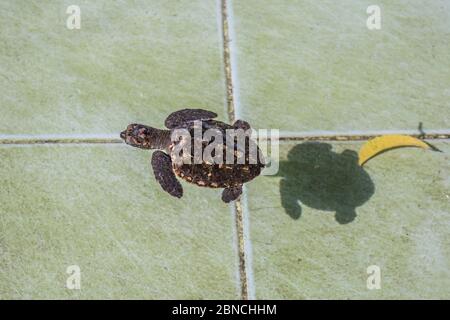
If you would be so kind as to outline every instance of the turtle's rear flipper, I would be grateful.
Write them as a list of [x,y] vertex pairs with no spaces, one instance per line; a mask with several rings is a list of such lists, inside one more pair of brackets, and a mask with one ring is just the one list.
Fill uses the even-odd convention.
[[225,203],[229,203],[229,202],[237,199],[242,193],[242,185],[238,186],[227,188],[224,189],[222,195],[222,199]]
[[185,123],[189,121],[200,120],[206,120],[211,119],[217,117],[217,114],[211,111],[200,109],[184,109],[177,111],[170,114],[165,121],[165,126],[170,129],[176,128]]
[[244,129],[242,130],[246,131],[252,128],[251,127],[249,123],[243,120],[236,120],[233,125],[234,128],[237,129]]
[[181,198],[183,194],[183,190],[181,184],[177,179],[172,169],[172,164],[170,156],[165,153],[161,151],[155,151],[152,156],[151,163],[154,173],[156,179],[164,190],[169,193],[169,194],[178,198]]

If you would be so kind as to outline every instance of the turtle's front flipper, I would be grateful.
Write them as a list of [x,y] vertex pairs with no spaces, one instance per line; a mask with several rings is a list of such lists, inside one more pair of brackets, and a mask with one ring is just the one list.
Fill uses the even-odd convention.
[[177,179],[172,169],[172,164],[170,156],[165,153],[161,151],[155,151],[152,156],[151,163],[154,173],[155,177],[163,189],[171,195],[176,197],[181,198],[183,194],[183,190],[181,184]]
[[211,111],[200,109],[183,109],[178,111],[177,111],[170,114],[165,121],[165,126],[170,129],[175,128],[189,121],[200,120],[206,120],[211,119],[217,117],[217,114]]
[[223,191],[222,195],[222,199],[225,203],[229,203],[229,202],[237,199],[242,193],[242,185],[240,185],[238,186],[226,188]]

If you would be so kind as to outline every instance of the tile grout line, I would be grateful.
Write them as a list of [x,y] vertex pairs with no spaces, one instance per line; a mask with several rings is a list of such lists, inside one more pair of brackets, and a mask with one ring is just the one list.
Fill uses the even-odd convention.
[[0,144],[101,144],[122,143],[123,141],[118,134],[38,134],[32,135],[18,134],[12,135],[4,134],[0,134]]
[[[301,134],[297,135],[286,135],[280,134],[278,139],[281,141],[311,141],[338,142],[342,142],[349,141],[347,142],[367,141],[385,134],[372,134],[350,135],[305,135]],[[421,139],[422,140],[446,140],[450,139],[450,134],[406,134],[409,136]],[[391,135],[397,134],[399,135],[403,135],[406,133],[388,133]],[[270,140],[270,138],[266,139],[262,138],[262,140]]]
[[[124,142],[121,139],[87,138],[76,139],[72,138],[0,138],[0,145],[14,145],[53,144],[120,144]],[[365,141],[380,136],[380,134],[366,135],[344,135],[330,136],[326,135],[322,136],[318,135],[286,135],[280,134],[278,139],[281,141],[335,141]],[[407,134],[410,136],[422,139],[423,140],[450,140],[450,134],[427,134],[423,135],[419,134]],[[264,138],[260,138],[263,140],[268,140]]]
[[288,131],[281,131],[279,135],[280,140],[306,141],[310,140],[325,141],[365,141],[383,135],[406,135],[427,140],[446,139],[450,139],[450,130],[429,130],[425,132],[418,133],[418,131],[410,130],[390,130],[368,131],[356,131],[345,132],[331,131],[296,132]]
[[[230,45],[230,32],[228,6],[227,0],[221,0],[221,6],[223,54],[224,67],[226,84],[227,102],[227,109],[229,121],[231,124],[236,120],[236,114],[235,95],[233,85],[233,76]],[[247,260],[246,252],[246,248],[244,232],[244,219],[241,199],[239,199],[234,202],[234,210],[238,245],[239,271],[241,295],[241,299],[246,300],[250,299],[249,298],[247,267],[246,258]]]
[[242,216],[242,234],[244,255],[245,261],[246,273],[247,295],[248,300],[256,300],[255,292],[255,288],[253,270],[252,261],[253,263],[252,249],[252,245],[250,237],[250,214],[248,206],[248,196],[247,187],[243,184],[243,190],[242,195],[238,201],[241,210]]
[[221,0],[222,29],[222,33],[223,39],[222,38],[223,48],[223,53],[224,67],[226,80],[227,106],[228,118],[231,123],[235,121],[235,108],[233,86],[233,80],[231,68],[231,58],[229,42],[231,41],[230,39],[228,19],[227,4],[227,0]]
[[[441,140],[450,139],[450,130],[430,130],[426,133],[420,134],[412,130],[388,130],[384,131],[354,131],[349,133],[341,132],[324,131],[310,132],[280,131],[279,140],[292,141],[364,141],[381,135],[390,134],[404,134],[426,140]],[[29,144],[116,144],[123,143],[122,139],[117,138],[113,135],[98,134],[98,135],[5,135],[0,135],[0,145],[21,144],[19,145]],[[234,121],[234,114],[229,115],[231,121]]]
[[120,144],[124,143],[121,139],[104,139],[98,138],[100,139],[0,139],[0,145],[30,145],[57,144]]

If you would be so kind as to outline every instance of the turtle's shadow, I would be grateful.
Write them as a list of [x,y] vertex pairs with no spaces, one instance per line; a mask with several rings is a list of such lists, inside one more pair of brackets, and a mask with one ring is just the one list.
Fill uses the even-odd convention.
[[335,212],[335,218],[338,223],[345,224],[353,221],[356,216],[356,207],[363,205],[374,193],[375,187],[368,173],[358,165],[358,157],[356,151],[346,150],[339,154],[332,151],[332,145],[325,143],[306,142],[295,146],[288,152],[288,160],[280,162],[278,176],[282,176],[280,183],[281,202],[287,214],[294,219],[300,219],[302,212],[302,206],[307,206],[318,210]]

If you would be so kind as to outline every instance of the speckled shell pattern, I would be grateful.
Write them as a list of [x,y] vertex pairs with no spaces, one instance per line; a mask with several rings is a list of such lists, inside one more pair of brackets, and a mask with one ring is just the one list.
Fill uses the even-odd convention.
[[[201,164],[194,164],[193,149],[195,143],[194,139],[194,122],[187,122],[178,128],[188,129],[191,135],[191,164],[182,164],[178,167],[173,160],[175,156],[172,152],[174,146],[183,142],[182,140],[174,142],[168,147],[171,152],[174,173],[186,181],[200,186],[214,188],[224,188],[242,185],[242,184],[251,180],[260,174],[264,164],[264,159],[258,159],[256,164],[249,164],[249,143],[255,143],[254,141],[247,138],[246,143],[245,164],[237,164],[237,157],[235,152],[234,164],[229,164],[225,163],[226,148],[232,148],[237,151],[236,145],[230,146],[226,146],[225,129],[234,129],[234,127],[222,122],[213,120],[203,120],[201,123],[203,132],[209,129],[216,129],[222,131],[224,150],[224,164],[209,164],[204,162]],[[207,146],[209,142],[202,142],[203,149]]]

